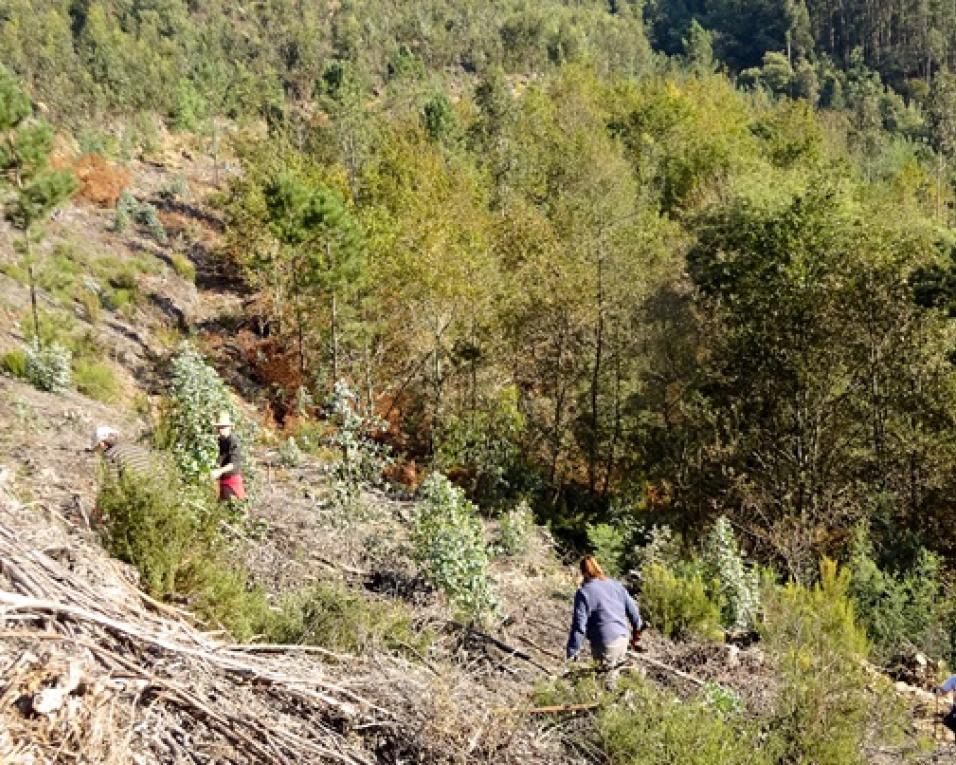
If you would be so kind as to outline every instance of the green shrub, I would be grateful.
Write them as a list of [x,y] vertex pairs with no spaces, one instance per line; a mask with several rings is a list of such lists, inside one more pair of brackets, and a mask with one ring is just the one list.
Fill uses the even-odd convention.
[[430,633],[417,630],[413,624],[409,610],[401,604],[378,598],[372,599],[341,584],[319,583],[302,590],[288,594],[281,600],[278,611],[272,619],[267,629],[267,636],[272,642],[317,645],[331,650],[353,653],[370,653],[383,648],[398,651],[425,652],[432,639]]
[[499,531],[497,545],[504,555],[515,557],[522,555],[527,551],[535,525],[533,514],[527,502],[522,500],[518,506],[502,514],[499,520]]
[[303,457],[302,451],[299,448],[295,438],[290,435],[280,446],[278,451],[279,461],[282,466],[287,467],[296,467],[301,464]]
[[167,236],[165,228],[159,219],[155,207],[147,202],[142,202],[134,215],[135,222],[145,227],[149,235],[156,241],[162,244],[167,242]]
[[434,473],[422,484],[420,501],[413,522],[412,539],[415,550],[415,557],[430,580],[447,594],[452,603],[466,618],[478,620],[497,609],[488,570],[489,561],[481,524],[475,506],[466,499],[462,490],[454,486],[442,474]]
[[[200,355],[185,345],[174,358],[171,365],[171,391],[167,409],[158,434],[158,445],[171,450],[178,468],[188,482],[204,482],[218,457],[218,436],[212,424],[220,411],[228,412],[235,424],[234,431],[246,450],[252,445],[255,433],[253,425],[235,407],[225,384],[214,369],[205,363]],[[247,465],[243,471],[244,477],[252,477]]]
[[145,227],[149,235],[159,243],[166,243],[167,239],[165,228],[158,217],[155,207],[147,202],[140,202],[130,193],[125,191],[120,194],[114,214],[113,230],[120,234],[126,231],[132,223]]
[[719,639],[722,635],[719,606],[710,600],[704,583],[699,573],[679,576],[663,565],[655,563],[646,566],[643,572],[643,584],[641,594],[641,605],[648,623],[654,625],[666,638],[681,639],[693,636],[708,639]]
[[192,261],[187,257],[180,253],[174,253],[171,257],[171,263],[174,271],[181,277],[191,282],[195,282],[196,272],[196,268]]
[[680,540],[669,526],[651,526],[647,534],[647,543],[637,551],[637,563],[642,571],[651,565],[656,564],[673,568],[680,564],[681,556],[681,545]]
[[335,479],[335,490],[340,506],[354,511],[362,486],[366,484],[376,484],[381,482],[382,474],[390,459],[387,447],[373,440],[372,433],[386,429],[386,424],[378,419],[364,415],[360,412],[357,397],[345,382],[340,380],[335,383],[329,406],[337,429],[331,441],[340,455],[333,465],[333,475]]
[[[484,505],[494,505],[524,489],[530,488],[527,484],[529,471],[524,470],[520,445],[525,425],[525,419],[519,408],[519,395],[516,387],[510,386],[503,389],[497,400],[489,402],[489,411],[477,411],[466,417],[449,417],[437,434],[435,458],[438,469],[448,473],[453,470],[466,472],[470,477],[465,487],[469,497]],[[456,352],[463,361],[468,361],[476,351],[472,346],[466,344]]]
[[759,583],[756,568],[746,566],[731,527],[726,517],[720,516],[706,539],[702,558],[705,581],[713,583],[711,598],[720,604],[724,626],[747,630],[754,624],[759,606]]
[[0,355],[0,371],[7,375],[20,379],[27,379],[28,354],[23,348],[17,348]]
[[94,291],[85,286],[78,288],[74,294],[76,301],[82,306],[85,318],[91,324],[96,325],[100,318],[102,303],[99,290]]
[[560,679],[540,685],[534,691],[535,703],[542,706],[584,703],[596,703],[597,708],[593,715],[579,719],[571,730],[567,741],[571,749],[583,760],[620,765],[670,765],[674,763],[697,765],[769,765],[778,763],[766,749],[765,734],[760,720],[746,711],[733,691],[711,683],[696,698],[682,699],[634,674],[624,674],[614,691],[608,692],[601,678],[589,673],[575,677],[573,684]]
[[218,531],[225,511],[207,492],[182,485],[171,470],[164,469],[157,454],[157,472],[153,475],[122,475],[118,480],[106,474],[100,486],[96,505],[103,518],[104,543],[112,554],[138,568],[142,588],[151,596],[161,599],[184,598],[200,617],[214,625],[226,628],[238,639],[245,639],[260,631],[268,618],[268,609],[262,593],[247,586],[247,575],[242,567],[229,559]]
[[136,290],[121,288],[108,288],[101,293],[101,302],[106,309],[116,312],[117,311],[126,314],[134,309],[138,301],[138,293]]
[[148,594],[160,598],[191,591],[197,580],[197,573],[215,539],[218,521],[215,508],[197,490],[187,491],[169,472],[158,469],[155,476],[122,474],[118,480],[106,474],[99,491],[96,505],[104,520],[105,541],[110,553],[139,569],[141,584]]
[[951,610],[947,598],[943,597],[939,557],[925,550],[920,550],[913,568],[904,574],[896,575],[880,569],[874,559],[874,553],[866,525],[856,529],[848,567],[850,572],[849,595],[871,642],[871,657],[878,663],[886,665],[903,652],[915,648],[937,657],[949,657],[953,651],[947,629]]
[[819,583],[811,588],[790,584],[782,588],[771,588],[765,595],[765,618],[762,634],[782,684],[777,699],[770,726],[777,760],[783,762],[847,765],[865,762],[863,742],[893,734],[900,721],[894,712],[896,708],[888,682],[882,684],[866,672],[862,661],[867,654],[868,646],[864,630],[855,622],[853,606],[848,595],[849,571],[839,571],[833,560],[821,562]]
[[124,233],[130,227],[133,222],[135,214],[138,208],[138,203],[134,196],[127,191],[123,191],[119,196],[114,213],[113,230],[118,233]]
[[732,708],[715,709],[709,697],[683,701],[639,678],[628,678],[619,685],[624,697],[616,703],[604,706],[595,720],[598,740],[608,763],[616,764],[669,765],[674,762],[689,765],[768,765],[774,761],[764,749],[758,725]]
[[75,360],[73,366],[73,380],[78,391],[89,397],[99,401],[107,402],[115,400],[120,391],[120,386],[112,367],[108,364],[81,358]]
[[72,355],[69,350],[58,343],[53,343],[42,347],[31,347],[27,350],[26,377],[37,389],[55,393],[61,393],[68,389],[71,383],[71,361]]
[[604,570],[611,576],[619,576],[621,571],[627,546],[627,534],[620,526],[606,523],[599,524],[588,524],[586,528],[588,543],[593,555],[599,562]]

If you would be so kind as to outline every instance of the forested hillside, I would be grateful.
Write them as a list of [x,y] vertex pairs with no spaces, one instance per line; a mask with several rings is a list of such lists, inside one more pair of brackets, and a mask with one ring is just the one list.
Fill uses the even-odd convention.
[[[147,399],[128,406],[146,419],[153,446],[170,450],[181,480],[195,483],[204,463],[178,441],[174,400],[185,338],[244,401],[250,419],[290,462],[345,456],[329,468],[345,509],[368,482],[412,495],[428,476],[448,476],[450,496],[500,523],[518,508],[549,528],[564,555],[594,550],[614,574],[634,573],[655,614],[682,613],[661,630],[668,639],[726,631],[766,639],[779,659],[803,638],[792,619],[822,620],[839,635],[807,662],[852,664],[861,653],[886,670],[913,652],[956,661],[956,611],[949,582],[956,554],[956,73],[956,14],[942,5],[742,0],[736,2],[493,0],[190,2],[183,0],[6,0],[0,4],[0,191],[10,228],[0,271],[33,295],[4,305],[22,347],[1,347],[5,375],[30,379],[40,353],[59,344],[72,354],[60,369],[85,394],[111,401],[109,377],[86,330],[107,313],[118,336],[138,328],[148,295],[169,317],[126,370]],[[728,724],[727,741],[745,730],[782,748],[766,762],[845,762],[848,750],[864,759],[862,710],[829,710],[861,725],[827,750],[774,733],[784,711],[758,733]],[[196,280],[201,309],[166,294],[170,273]],[[48,223],[74,197],[98,209],[95,226],[79,213]],[[464,594],[473,615],[494,610],[480,586]],[[139,254],[119,265],[91,251],[122,245]],[[799,687],[791,720],[806,712],[819,688]],[[205,591],[204,617],[237,630]],[[635,750],[607,745],[602,756],[625,763]],[[194,434],[213,413],[191,413]],[[828,599],[847,609],[821,616]],[[179,584],[151,594],[175,599]]]

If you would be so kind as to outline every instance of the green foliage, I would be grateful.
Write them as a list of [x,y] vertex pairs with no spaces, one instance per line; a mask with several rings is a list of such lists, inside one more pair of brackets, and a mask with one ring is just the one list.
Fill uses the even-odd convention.
[[20,379],[27,379],[28,354],[26,350],[22,348],[16,348],[0,355],[0,371],[12,377]]
[[642,572],[641,604],[646,620],[657,628],[665,636],[672,639],[684,639],[696,637],[708,640],[716,640],[722,637],[719,606],[710,600],[704,581],[699,573],[679,575],[662,565],[654,563],[645,567]]
[[719,516],[705,542],[702,559],[704,579],[715,584],[711,599],[722,604],[722,619],[726,626],[741,629],[749,629],[755,623],[759,607],[759,583],[756,569],[745,564],[731,526],[724,516]]
[[292,468],[300,465],[303,458],[302,450],[300,449],[296,440],[293,436],[289,436],[280,446],[278,451],[279,461],[282,466]]
[[138,568],[141,586],[153,597],[164,599],[175,597],[184,598],[199,615],[215,626],[227,628],[237,639],[246,639],[260,631],[269,614],[262,592],[248,588],[246,571],[230,559],[219,532],[225,510],[203,489],[183,485],[170,470],[163,469],[157,457],[157,471],[150,475],[122,473],[118,480],[106,475],[100,487],[96,505],[103,518],[104,542],[112,554]]
[[[835,562],[825,560],[821,563],[819,583],[810,588],[791,583],[781,589],[771,588],[765,601],[766,617],[761,631],[783,684],[777,699],[772,725],[778,761],[816,763],[831,765],[861,763],[865,761],[863,743],[869,727],[894,708],[890,692],[872,697],[868,690],[874,682],[861,663],[869,650],[864,630],[856,624],[853,607],[848,595],[849,571],[839,571]],[[878,733],[888,733],[892,719],[882,720]]]
[[133,222],[134,216],[138,208],[138,202],[130,192],[123,190],[118,198],[114,213],[113,226],[113,230],[117,233],[121,234],[126,232]]
[[[443,472],[464,471],[469,478],[462,480],[471,498],[480,503],[492,505],[502,501],[517,490],[528,488],[528,472],[523,464],[520,443],[525,427],[525,419],[520,410],[517,390],[509,385],[490,403],[487,410],[473,411],[464,416],[448,416],[438,434],[435,449],[436,463]],[[463,362],[469,363],[481,351],[472,344],[463,343],[457,351]]]
[[860,524],[856,529],[848,566],[850,577],[848,593],[870,640],[872,659],[885,666],[890,665],[895,658],[915,648],[932,656],[948,658],[953,650],[947,630],[952,608],[943,596],[940,559],[925,549],[920,550],[912,568],[901,575],[894,575],[877,566],[868,527]]
[[439,473],[434,473],[420,486],[421,497],[413,522],[412,538],[415,557],[427,577],[448,596],[453,606],[467,618],[479,621],[497,609],[497,604],[492,591],[492,582],[488,572],[489,560],[481,522],[477,515],[477,510],[464,496],[463,492]]
[[214,507],[201,492],[184,489],[167,471],[161,471],[156,475],[130,475],[122,471],[118,480],[105,476],[97,497],[97,508],[103,518],[106,543],[112,554],[136,567],[140,573],[142,586],[150,595],[160,598],[190,591],[197,580],[196,571],[215,538],[219,520]]
[[171,257],[171,261],[173,269],[179,276],[188,281],[194,282],[196,275],[196,268],[191,259],[180,253],[173,253]]
[[433,638],[429,631],[419,629],[413,622],[409,609],[401,603],[378,598],[370,598],[341,584],[319,583],[286,595],[279,603],[278,611],[267,626],[266,635],[270,641],[280,643],[315,645],[331,650],[359,654],[368,654],[384,649],[414,655],[426,653]]
[[71,366],[72,354],[68,349],[57,343],[52,343],[44,346],[32,345],[27,349],[26,372],[26,378],[38,389],[54,393],[63,393],[71,386]]
[[499,517],[499,530],[497,544],[498,549],[506,556],[517,557],[527,552],[535,527],[534,514],[526,501],[521,501],[517,506],[502,513]]
[[644,568],[655,564],[668,568],[676,568],[681,561],[680,540],[669,526],[652,526],[647,533],[647,542],[639,551],[637,555],[637,561],[642,572]]
[[114,212],[113,229],[116,233],[125,233],[133,223],[144,228],[147,234],[160,244],[165,244],[168,240],[165,228],[159,219],[155,207],[147,201],[140,202],[129,192],[124,190],[120,195]]
[[184,346],[171,361],[171,381],[169,405],[159,437],[159,445],[171,450],[177,466],[186,480],[191,483],[199,483],[206,480],[218,457],[218,436],[213,426],[214,421],[220,412],[228,412],[235,424],[234,431],[247,450],[253,442],[254,431],[251,424],[243,417],[235,406],[225,384],[214,369],[203,361],[200,355],[190,347]]
[[728,704],[720,703],[715,714],[714,693],[710,691],[703,699],[679,700],[644,679],[629,679],[620,685],[624,698],[608,705],[597,714],[596,727],[601,747],[609,763],[616,765],[643,763],[650,765],[667,765],[678,762],[690,765],[768,765],[774,761],[762,740],[759,726]]
[[346,509],[354,509],[363,485],[379,483],[389,460],[387,447],[373,440],[373,434],[385,430],[386,424],[373,417],[362,416],[356,395],[346,383],[340,380],[335,384],[329,404],[333,421],[337,428],[331,440],[332,445],[341,454],[333,466],[336,495],[340,505]]
[[111,365],[83,358],[74,360],[72,373],[74,385],[79,392],[93,399],[104,402],[115,402],[120,390],[120,384]]
[[620,575],[625,554],[627,550],[627,534],[621,526],[605,523],[598,524],[588,524],[586,528],[588,544],[593,554],[607,573],[615,577]]

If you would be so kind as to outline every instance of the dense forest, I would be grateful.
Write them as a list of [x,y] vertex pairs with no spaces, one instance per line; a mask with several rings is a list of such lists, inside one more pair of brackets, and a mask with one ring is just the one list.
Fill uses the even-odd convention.
[[732,520],[750,554],[801,582],[814,580],[819,556],[866,558],[888,582],[910,582],[956,556],[952,503],[956,482],[956,238],[953,228],[956,118],[956,15],[940,3],[747,2],[490,0],[192,2],[187,0],[7,0],[0,8],[0,60],[33,99],[36,114],[75,140],[82,152],[122,158],[149,151],[161,127],[196,135],[205,150],[235,158],[216,200],[227,224],[225,256],[241,270],[252,297],[247,328],[269,349],[269,362],[250,371],[276,421],[293,431],[319,416],[336,380],[349,382],[366,412],[388,422],[384,439],[403,462],[441,469],[489,511],[524,497],[570,543],[626,551],[655,525],[668,524],[691,546],[720,514]]

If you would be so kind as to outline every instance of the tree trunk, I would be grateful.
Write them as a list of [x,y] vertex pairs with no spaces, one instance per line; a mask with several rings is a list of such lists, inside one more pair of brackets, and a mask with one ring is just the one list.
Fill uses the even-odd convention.
[[304,321],[301,303],[301,296],[297,295],[295,303],[296,307],[296,315],[297,335],[299,362],[300,372],[303,378],[304,383],[306,374],[306,360],[304,334]]
[[595,348],[590,390],[591,418],[588,450],[588,479],[589,493],[593,496],[596,486],[596,475],[598,455],[598,405],[600,378],[604,345],[604,309],[603,266],[604,256],[602,247],[597,259],[597,287],[596,291],[597,317],[595,332]]
[[31,306],[33,320],[34,338],[34,346],[38,351],[41,346],[40,326],[39,322],[35,272],[34,268],[31,232],[28,227],[25,232],[25,241],[30,292]]
[[332,359],[333,381],[338,381],[339,377],[338,350],[338,330],[337,307],[337,297],[334,289],[331,294],[331,341]]

